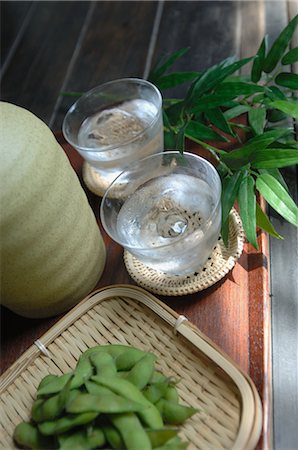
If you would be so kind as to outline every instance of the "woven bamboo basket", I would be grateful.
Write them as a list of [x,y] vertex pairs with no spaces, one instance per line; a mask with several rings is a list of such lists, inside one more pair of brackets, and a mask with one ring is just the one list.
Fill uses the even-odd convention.
[[244,373],[204,335],[183,316],[179,315],[156,298],[141,288],[133,286],[117,285],[94,292],[70,311],[20,357],[0,378],[0,389],[1,401],[0,420],[1,428],[0,445],[3,450],[15,448],[12,437],[15,426],[23,420],[29,420],[31,408],[39,382],[47,373],[60,374],[71,371],[83,351],[98,344],[119,343],[130,345],[155,353],[158,358],[156,365],[164,373],[179,379],[178,389],[182,403],[196,407],[200,410],[181,427],[181,437],[190,441],[188,450],[254,450],[260,436],[262,423],[262,411],[260,399],[252,380]]

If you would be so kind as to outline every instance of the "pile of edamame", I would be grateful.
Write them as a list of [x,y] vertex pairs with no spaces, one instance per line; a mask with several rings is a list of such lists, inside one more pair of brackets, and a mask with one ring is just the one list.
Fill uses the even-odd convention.
[[38,386],[36,399],[33,404],[31,412],[31,421],[18,424],[14,432],[14,440],[20,446],[33,449],[87,450],[91,449],[166,450],[183,450],[189,445],[178,436],[179,427],[198,410],[180,403],[176,385],[177,381],[157,370],[155,364],[157,357],[152,353],[128,345],[109,344],[90,348],[81,355],[73,372],[59,376],[50,374],[44,377]]

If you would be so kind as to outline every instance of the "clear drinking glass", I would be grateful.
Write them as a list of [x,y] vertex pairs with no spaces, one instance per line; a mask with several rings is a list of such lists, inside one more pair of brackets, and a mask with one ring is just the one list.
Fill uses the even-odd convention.
[[107,190],[101,202],[100,216],[104,228],[111,238],[122,246],[139,260],[147,266],[165,273],[177,275],[187,275],[200,270],[212,252],[220,233],[221,223],[221,183],[220,178],[214,166],[206,160],[194,154],[184,152],[183,156],[179,152],[168,151],[145,158],[132,164],[116,178]]
[[163,150],[162,98],[158,89],[152,84],[146,80],[134,78],[127,78],[108,82],[95,88],[81,96],[68,111],[63,122],[63,133],[66,139],[96,171],[103,186],[107,186],[132,162]]

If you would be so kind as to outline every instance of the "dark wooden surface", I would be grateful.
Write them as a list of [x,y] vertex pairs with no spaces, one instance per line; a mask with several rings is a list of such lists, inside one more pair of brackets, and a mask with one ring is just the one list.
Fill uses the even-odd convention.
[[[126,76],[146,77],[153,62],[159,55],[190,46],[189,54],[174,66],[178,70],[201,70],[235,53],[239,57],[251,56],[256,51],[266,30],[274,37],[282,29],[295,9],[290,1],[255,1],[109,1],[1,2],[1,98],[29,109],[48,124],[56,132],[60,131],[63,118],[73,100],[60,95],[61,90],[85,91],[105,81]],[[296,263],[297,236],[291,227],[277,220],[277,226],[286,227],[287,257],[272,241],[269,254],[269,242],[263,234],[259,235],[260,248],[258,253],[246,244],[242,255],[235,267],[221,282],[203,292],[189,296],[173,298],[159,297],[178,312],[185,315],[213,340],[251,376],[257,387],[263,403],[264,413],[263,435],[257,448],[264,449],[272,448],[271,439],[275,435],[275,449],[294,450],[297,446],[297,402],[295,410],[295,381],[297,384],[297,352],[294,338],[297,334],[297,281],[293,269],[290,277],[283,276],[281,281],[279,270],[287,271],[287,262]],[[59,318],[32,320],[20,318],[5,308],[1,308],[1,372],[7,368],[40,336]],[[98,287],[118,283],[134,284],[124,268],[121,248],[111,241],[102,230],[107,249],[107,263]],[[276,383],[284,382],[282,367],[284,344],[290,335],[289,347],[284,350],[291,360],[287,367],[293,391],[288,393],[287,400],[291,406],[289,411],[282,396],[286,391],[282,385],[274,383],[276,395],[272,401],[271,352]],[[80,178],[82,160],[78,154],[66,144],[60,134],[60,140]],[[100,199],[90,192],[81,182],[98,220]],[[273,348],[271,348],[271,300],[270,285],[272,288],[275,314],[272,318]],[[280,304],[285,300],[283,288],[286,284],[291,301],[281,310]],[[271,426],[271,410],[274,403],[275,430]],[[275,331],[287,329],[280,342]],[[284,326],[277,320],[280,309],[283,314]]]

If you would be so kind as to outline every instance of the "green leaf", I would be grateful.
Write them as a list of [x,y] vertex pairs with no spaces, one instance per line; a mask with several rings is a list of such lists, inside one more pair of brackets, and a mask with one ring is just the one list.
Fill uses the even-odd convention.
[[251,73],[251,77],[252,81],[256,83],[260,80],[266,55],[268,40],[267,36],[266,35],[263,39],[254,59],[253,62]]
[[222,222],[224,223],[227,219],[232,208],[233,207],[238,194],[239,188],[244,175],[244,171],[237,171],[231,176],[224,179],[222,183]]
[[169,68],[175,63],[175,61],[182,57],[189,50],[189,46],[188,48],[184,48],[177,51],[171,54],[170,56],[162,58],[154,67],[150,73],[148,78],[149,80],[150,81],[154,82],[162,76],[167,70]]
[[268,173],[274,177],[288,192],[288,187],[279,169],[275,168],[270,168],[272,169],[259,169],[258,171],[261,173]]
[[296,74],[288,72],[282,72],[277,75],[275,79],[276,84],[294,90],[298,90],[298,74]]
[[280,168],[298,164],[298,150],[289,149],[271,148],[267,148],[267,149],[256,152],[251,161],[251,166],[257,169],[262,168],[260,169]]
[[196,113],[196,112],[208,110],[213,109],[217,107],[222,106],[228,101],[234,98],[234,93],[229,93],[231,94],[220,95],[214,94],[206,95],[200,98],[199,101],[190,108],[190,112]]
[[174,126],[178,124],[181,121],[183,121],[183,116],[182,118],[184,106],[184,101],[180,101],[166,108],[165,112],[166,112],[168,119],[169,123]]
[[268,131],[251,139],[245,144],[240,148],[234,150],[221,156],[222,159],[229,167],[234,168],[238,168],[250,163],[252,156],[257,151],[264,149],[289,131],[286,129],[279,128],[279,129]]
[[288,51],[284,56],[281,61],[283,65],[289,65],[294,63],[298,61],[298,46]]
[[253,177],[249,175],[244,177],[241,183],[239,188],[238,199],[240,211],[240,215],[242,220],[243,227],[247,238],[250,243],[257,249],[258,247],[256,233],[256,196],[254,186],[254,181]]
[[253,94],[257,92],[265,92],[265,88],[262,86],[241,82],[226,82],[221,84],[216,88],[215,93],[221,95],[231,95],[231,99],[232,98],[244,95],[249,95]]
[[287,98],[283,91],[282,91],[276,86],[267,86],[266,91],[266,95],[271,99],[274,101],[277,100],[286,100]]
[[208,140],[227,141],[227,139],[217,133],[210,128],[198,122],[192,120],[188,123],[186,127],[185,132],[186,137],[195,141],[202,140]]
[[241,67],[249,62],[253,58],[246,58],[235,62],[233,57],[232,59],[231,57],[224,60],[220,64],[215,65],[203,72],[201,77],[194,83],[190,90],[188,95],[188,99],[201,96],[204,93],[212,89],[219,84],[226,78],[237,70]]
[[252,129],[256,135],[260,135],[263,133],[266,120],[266,109],[264,108],[258,107],[260,108],[251,108],[248,113],[248,117],[249,123]]
[[158,88],[162,90],[165,89],[171,88],[184,83],[184,82],[192,80],[200,75],[198,72],[177,72],[167,75],[165,75],[159,78],[156,84]]
[[267,216],[258,203],[256,203],[256,225],[274,237],[279,239],[283,239],[283,237],[278,234],[274,227],[269,220],[268,216]]
[[297,227],[298,227],[298,210],[297,206],[286,190],[284,188],[274,177],[267,173],[263,173],[258,176],[256,180],[256,187],[261,194],[265,199],[269,205],[270,205],[285,219],[290,223]]
[[215,109],[206,111],[205,115],[209,121],[219,129],[226,133],[234,136],[235,135],[221,110],[219,108]]
[[270,73],[276,66],[281,58],[287,47],[294,33],[298,23],[298,15],[296,15],[283,30],[273,44],[265,59],[263,69],[266,73]]
[[277,109],[295,118],[296,119],[298,119],[298,103],[297,103],[293,101],[288,101],[278,100],[269,104],[270,107]]
[[251,107],[246,105],[241,105],[241,104],[239,105],[234,107],[228,110],[223,113],[226,120],[230,120],[231,119],[239,116],[247,112],[251,109]]

